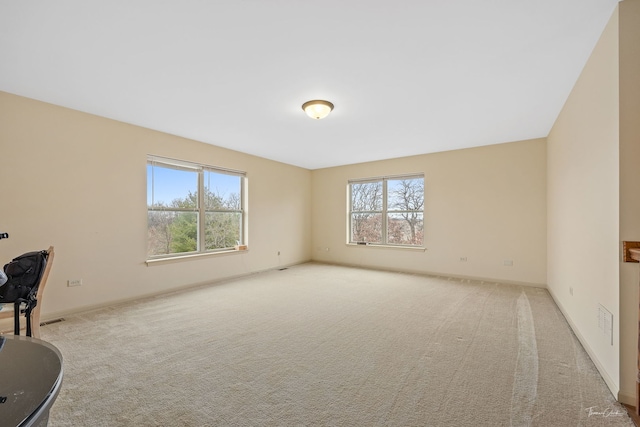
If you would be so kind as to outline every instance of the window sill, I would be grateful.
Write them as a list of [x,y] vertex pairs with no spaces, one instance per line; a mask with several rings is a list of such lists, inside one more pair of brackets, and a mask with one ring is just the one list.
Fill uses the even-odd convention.
[[162,258],[156,258],[147,260],[146,263],[147,267],[153,266],[179,262],[190,261],[203,258],[207,258],[220,256],[229,255],[239,254],[248,252],[248,249],[231,249],[227,250],[212,252],[193,254],[178,256],[174,256]]
[[391,249],[395,250],[397,249],[401,250],[410,251],[424,252],[428,249],[425,247],[408,246],[392,245],[372,244],[368,244],[346,243],[347,247],[363,247],[368,248],[387,249]]

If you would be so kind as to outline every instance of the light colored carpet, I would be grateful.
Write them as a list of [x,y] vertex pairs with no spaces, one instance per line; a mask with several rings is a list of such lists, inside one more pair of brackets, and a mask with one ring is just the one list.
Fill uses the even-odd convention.
[[62,390],[51,412],[49,426],[515,426],[633,426],[624,409],[613,398],[546,290],[496,283],[467,281],[306,263],[286,270],[258,274],[209,286],[80,314],[42,328],[42,338],[58,346],[64,357],[65,375]]

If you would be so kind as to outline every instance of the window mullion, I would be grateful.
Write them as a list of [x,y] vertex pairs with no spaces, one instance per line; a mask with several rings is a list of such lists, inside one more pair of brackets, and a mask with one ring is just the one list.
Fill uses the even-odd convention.
[[197,238],[199,251],[204,252],[206,248],[205,227],[205,199],[204,172],[201,167],[198,172],[198,234]]
[[247,244],[245,237],[246,223],[245,201],[246,189],[245,190],[246,181],[243,176],[240,180],[240,211],[241,217],[239,235],[239,243],[245,245]]
[[353,201],[353,188],[354,184],[350,183],[348,185],[348,199],[349,211],[348,213],[349,217],[347,234],[348,232],[348,242],[352,243],[354,240],[353,232],[354,228],[353,217],[354,212]]
[[388,210],[387,202],[387,180],[383,178],[382,182],[383,186],[383,195],[382,218],[382,233],[381,240],[383,244],[387,245],[387,208]]
[[155,170],[156,166],[154,161],[151,165],[151,206],[155,206]]

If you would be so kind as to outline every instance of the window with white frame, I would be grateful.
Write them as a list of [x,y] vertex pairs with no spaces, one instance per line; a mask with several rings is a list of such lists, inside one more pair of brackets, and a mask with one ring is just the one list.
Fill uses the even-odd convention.
[[245,245],[245,173],[211,166],[153,156],[149,156],[147,162],[148,251],[148,258],[154,258],[195,253],[202,253],[233,249],[238,245]]
[[401,246],[423,246],[424,238],[424,174],[392,177],[383,177],[348,181],[349,200],[349,243]]

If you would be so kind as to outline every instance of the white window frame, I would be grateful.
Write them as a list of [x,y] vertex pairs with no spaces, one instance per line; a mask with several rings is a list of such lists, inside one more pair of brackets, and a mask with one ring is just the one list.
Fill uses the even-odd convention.
[[[198,196],[196,208],[178,208],[174,207],[152,208],[147,207],[147,212],[156,211],[195,212],[197,216],[197,251],[152,255],[147,254],[147,259],[152,260],[181,257],[192,255],[208,254],[246,249],[247,241],[247,215],[246,172],[198,163],[152,155],[147,155],[147,165],[189,171],[197,173],[197,188]],[[205,172],[210,172],[240,177],[240,209],[215,209],[207,208],[205,202],[205,190],[204,178]],[[206,214],[213,212],[239,213],[241,217],[238,243],[232,247],[206,249],[205,231],[206,221],[204,221]],[[155,189],[152,182],[152,193]],[[154,197],[152,194],[152,205]]]
[[[392,243],[388,243],[388,223],[387,219],[389,214],[406,212],[417,212],[422,213],[423,221],[423,232],[424,234],[424,202],[425,198],[424,191],[424,173],[413,173],[404,175],[375,177],[371,178],[355,179],[348,180],[347,191],[347,203],[348,207],[347,212],[347,244],[354,245],[381,246],[415,248],[425,248],[425,236],[423,235],[422,243],[417,245]],[[423,179],[423,204],[421,210],[390,210],[387,205],[388,203],[388,193],[387,182],[394,180],[402,180],[405,179]],[[353,219],[353,214],[359,212],[380,213],[382,217],[381,230],[381,242],[367,242],[355,241],[352,239]],[[354,211],[352,204],[353,200],[352,195],[352,185],[356,184],[377,183],[382,182],[382,210],[368,211]]]

